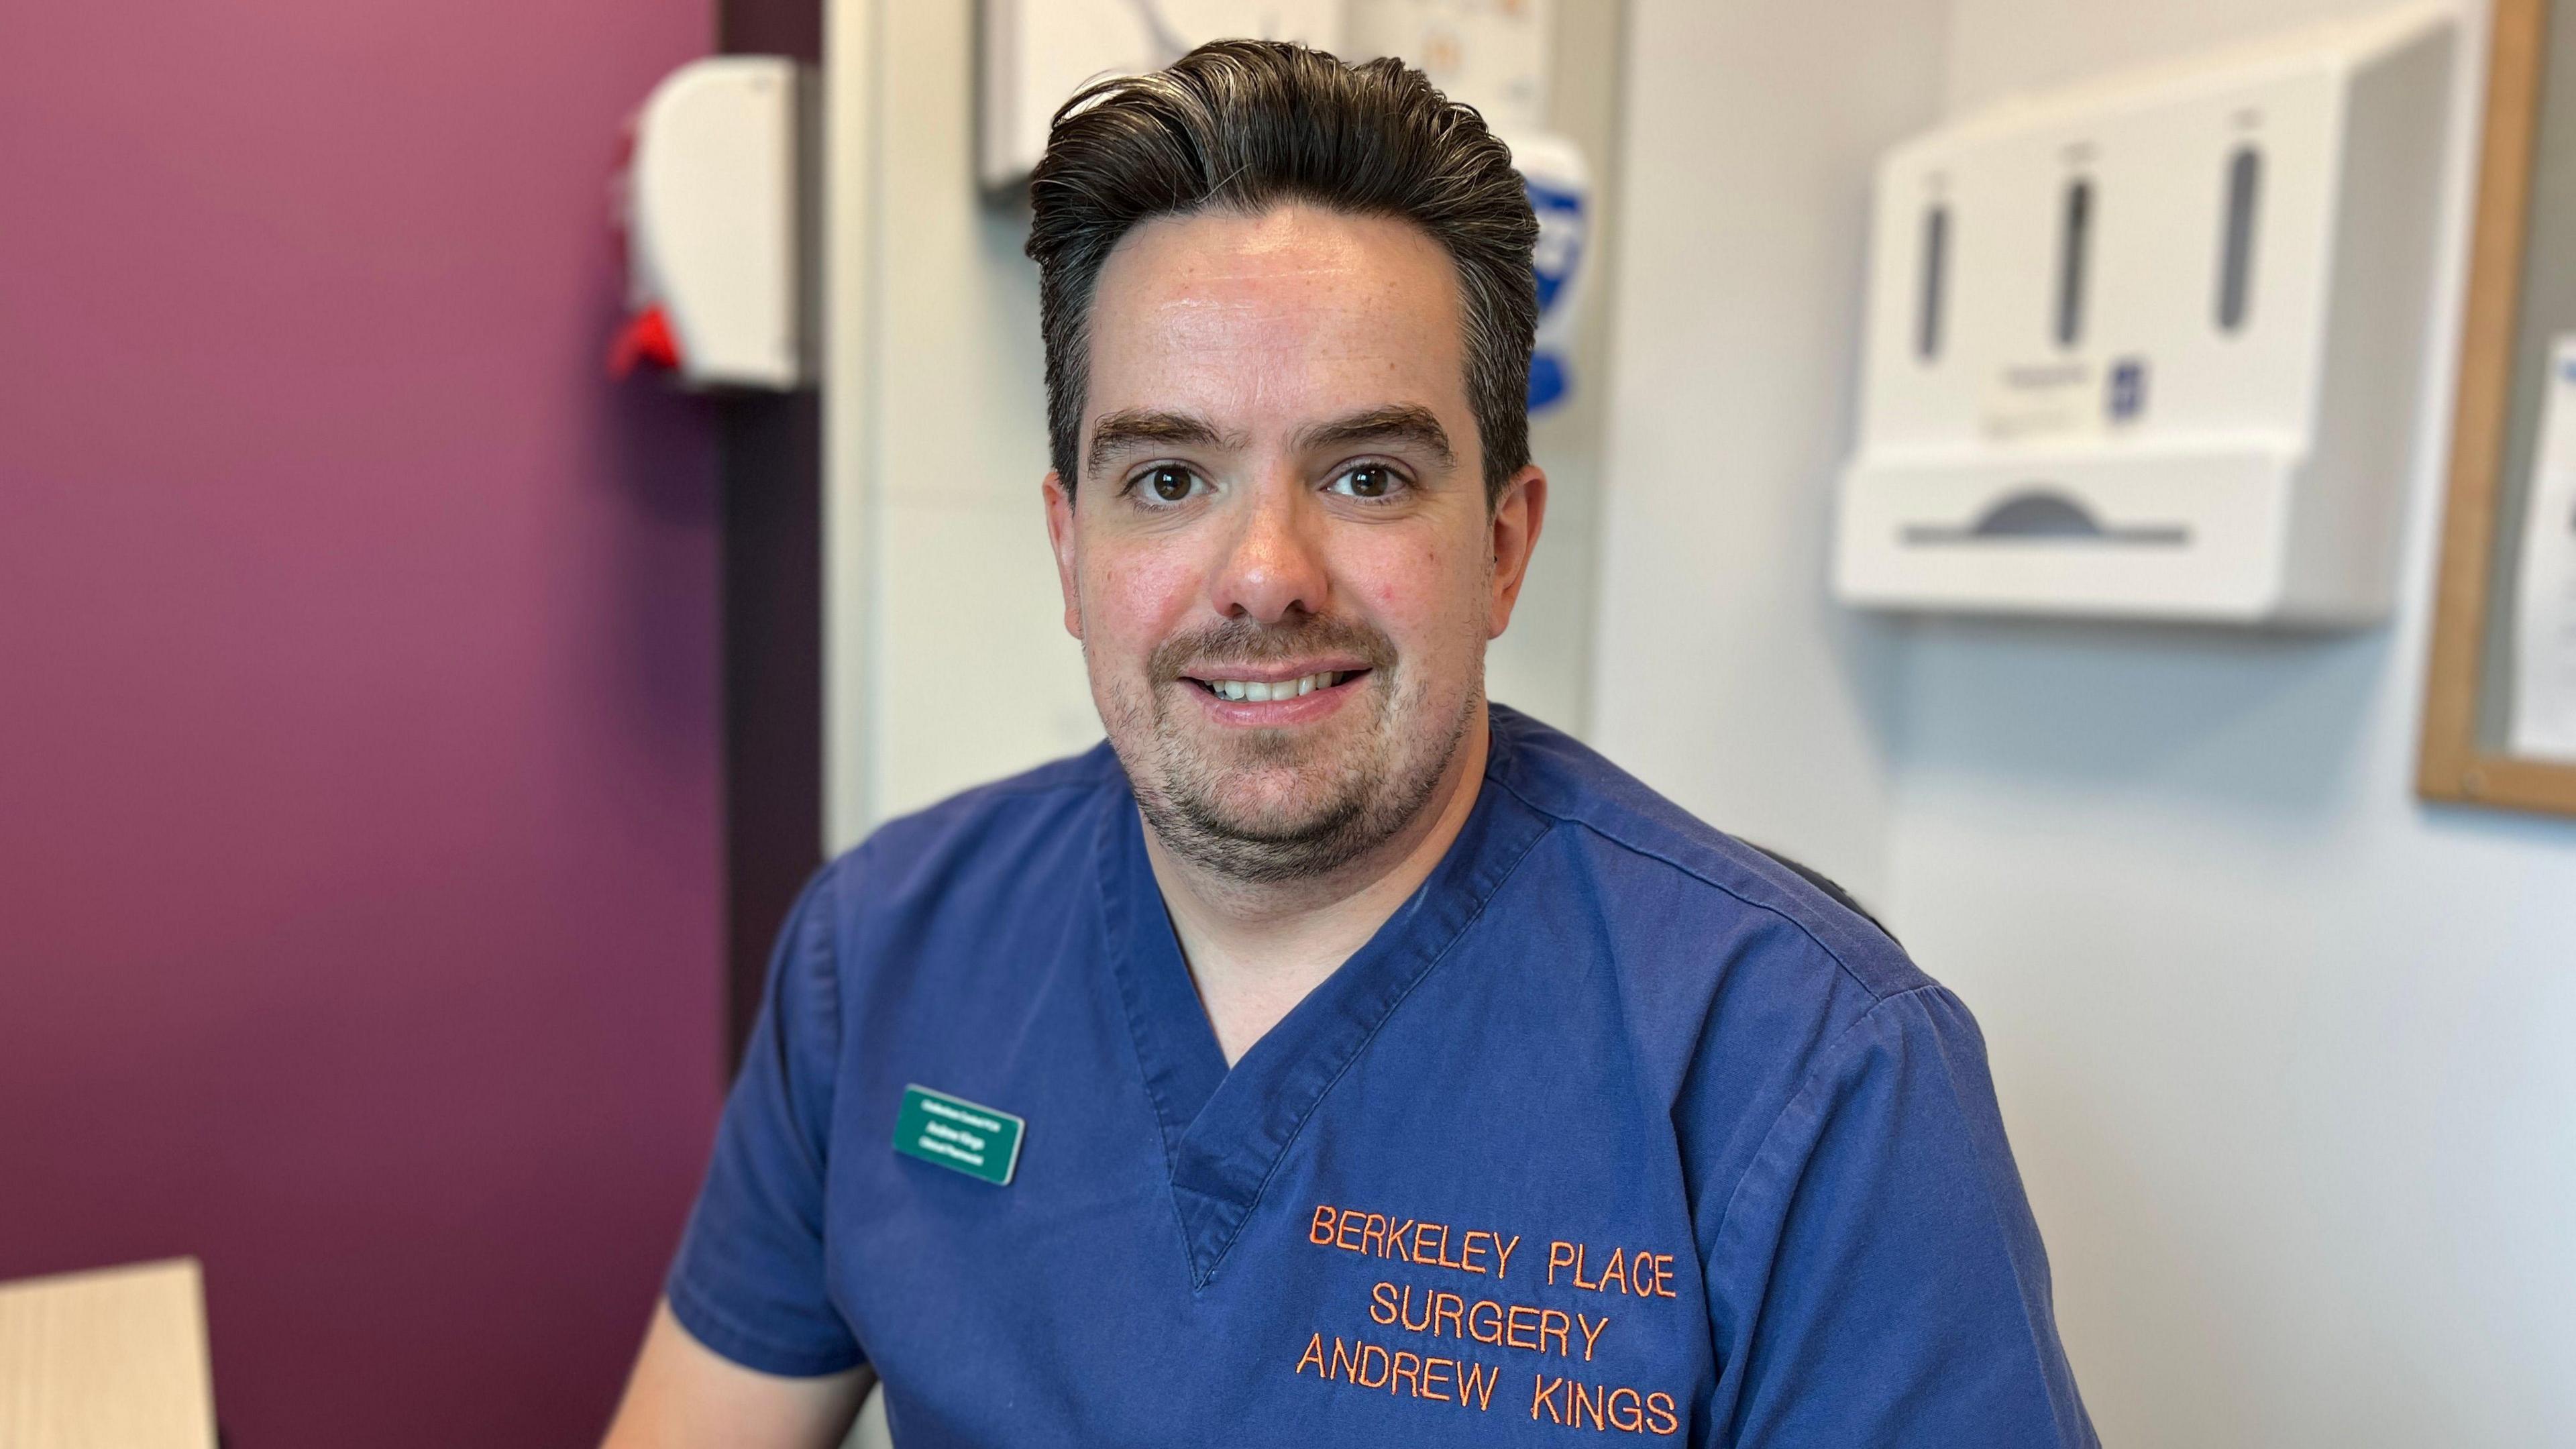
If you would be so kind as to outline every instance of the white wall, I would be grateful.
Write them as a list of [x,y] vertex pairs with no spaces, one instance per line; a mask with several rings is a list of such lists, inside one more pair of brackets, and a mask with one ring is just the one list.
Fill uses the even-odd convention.
[[1823,595],[1832,478],[1850,430],[1868,177],[1880,150],[1937,115],[1947,8],[1943,0],[1642,0],[1631,8],[1618,297],[1613,327],[1598,637],[1594,658],[1592,739],[1606,752],[1703,817],[1829,873],[1870,901],[1884,896],[1893,631],[1835,609]]
[[1077,646],[1065,633],[1038,489],[1047,464],[1034,268],[1023,256],[1025,208],[987,204],[974,185],[974,6],[967,0],[832,0],[827,61],[832,147],[827,159],[838,223],[828,244],[827,495],[834,518],[828,559],[827,847],[850,845],[876,821],[1088,744],[1099,737]]
[[1600,481],[1608,422],[1607,341],[1617,283],[1615,249],[1622,222],[1621,158],[1618,145],[1624,0],[1559,0],[1550,78],[1549,127],[1579,144],[1594,172],[1595,193],[1570,396],[1531,420],[1531,455],[1550,475],[1549,512],[1509,631],[1487,651],[1489,696],[1580,735],[1588,727],[1591,650],[1599,595]]
[[[2424,808],[2410,796],[2458,289],[2464,189],[2451,202],[2398,617],[2387,629],[2323,639],[2076,626],[1939,623],[1883,635],[1824,604],[1823,488],[1848,439],[1849,309],[1859,276],[1857,171],[1831,145],[1790,135],[1753,148],[1718,123],[1795,131],[1880,61],[1817,50],[1785,5],[1640,0],[1634,24],[1628,247],[1623,252],[1595,733],[1616,756],[1732,829],[1799,848],[1855,877],[1929,969],[1962,990],[1986,1027],[2013,1140],[2053,1257],[2062,1330],[2106,1443],[2199,1446],[2497,1446],[2576,1441],[2576,822]],[[2363,7],[2324,0],[1948,0],[1945,36],[1922,50],[1948,108]],[[2483,44],[2462,45],[2464,120]]]
[[[2106,1440],[2198,1445],[2520,1445],[2576,1441],[2576,824],[2426,808],[2411,798],[2467,192],[2451,204],[2435,365],[2423,391],[2403,598],[2393,627],[2339,639],[2236,639],[2178,633],[1950,625],[1927,627],[1905,650],[1888,906],[1907,942],[1976,1006],[1992,1037],[2011,1127],[2057,1263],[2064,1328]],[[1948,88],[1952,105],[2366,6],[2291,0],[1956,0]],[[2483,44],[2461,49],[2460,119],[2472,114]]]

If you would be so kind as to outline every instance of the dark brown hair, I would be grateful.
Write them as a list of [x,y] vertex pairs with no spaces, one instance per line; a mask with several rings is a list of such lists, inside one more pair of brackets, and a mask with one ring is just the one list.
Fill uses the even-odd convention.
[[1537,223],[1507,149],[1471,107],[1450,103],[1420,72],[1391,57],[1352,67],[1327,53],[1288,43],[1230,39],[1200,46],[1165,70],[1101,82],[1076,95],[1054,117],[1049,143],[1030,183],[1034,218],[1026,250],[1039,267],[1051,458],[1070,495],[1078,479],[1079,432],[1087,385],[1090,307],[1099,271],[1117,242],[1141,221],[1221,207],[1248,212],[1299,201],[1346,214],[1401,218],[1421,226],[1453,259],[1461,287],[1467,388],[1482,447],[1488,504],[1528,461],[1526,393],[1537,311],[1532,266]]

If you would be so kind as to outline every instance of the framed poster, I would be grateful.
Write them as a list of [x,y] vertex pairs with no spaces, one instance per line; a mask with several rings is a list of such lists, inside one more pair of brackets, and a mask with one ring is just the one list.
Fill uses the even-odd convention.
[[2424,798],[2576,815],[2576,5],[2547,0],[2494,0],[2488,83],[2418,783]]

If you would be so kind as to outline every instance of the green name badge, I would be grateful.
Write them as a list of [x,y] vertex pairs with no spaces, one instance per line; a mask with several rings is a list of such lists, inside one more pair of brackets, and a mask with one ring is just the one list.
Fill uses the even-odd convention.
[[1023,1118],[916,1085],[906,1086],[896,1126],[894,1146],[897,1151],[1000,1186],[1011,1182],[1024,1133]]

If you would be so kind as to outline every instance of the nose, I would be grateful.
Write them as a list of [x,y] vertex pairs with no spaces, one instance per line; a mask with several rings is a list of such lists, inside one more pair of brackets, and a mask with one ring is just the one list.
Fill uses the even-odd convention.
[[1210,579],[1211,605],[1225,617],[1243,617],[1264,625],[1278,623],[1296,609],[1313,615],[1325,612],[1329,585],[1322,547],[1320,512],[1303,482],[1290,468],[1270,468],[1251,490],[1239,524]]

